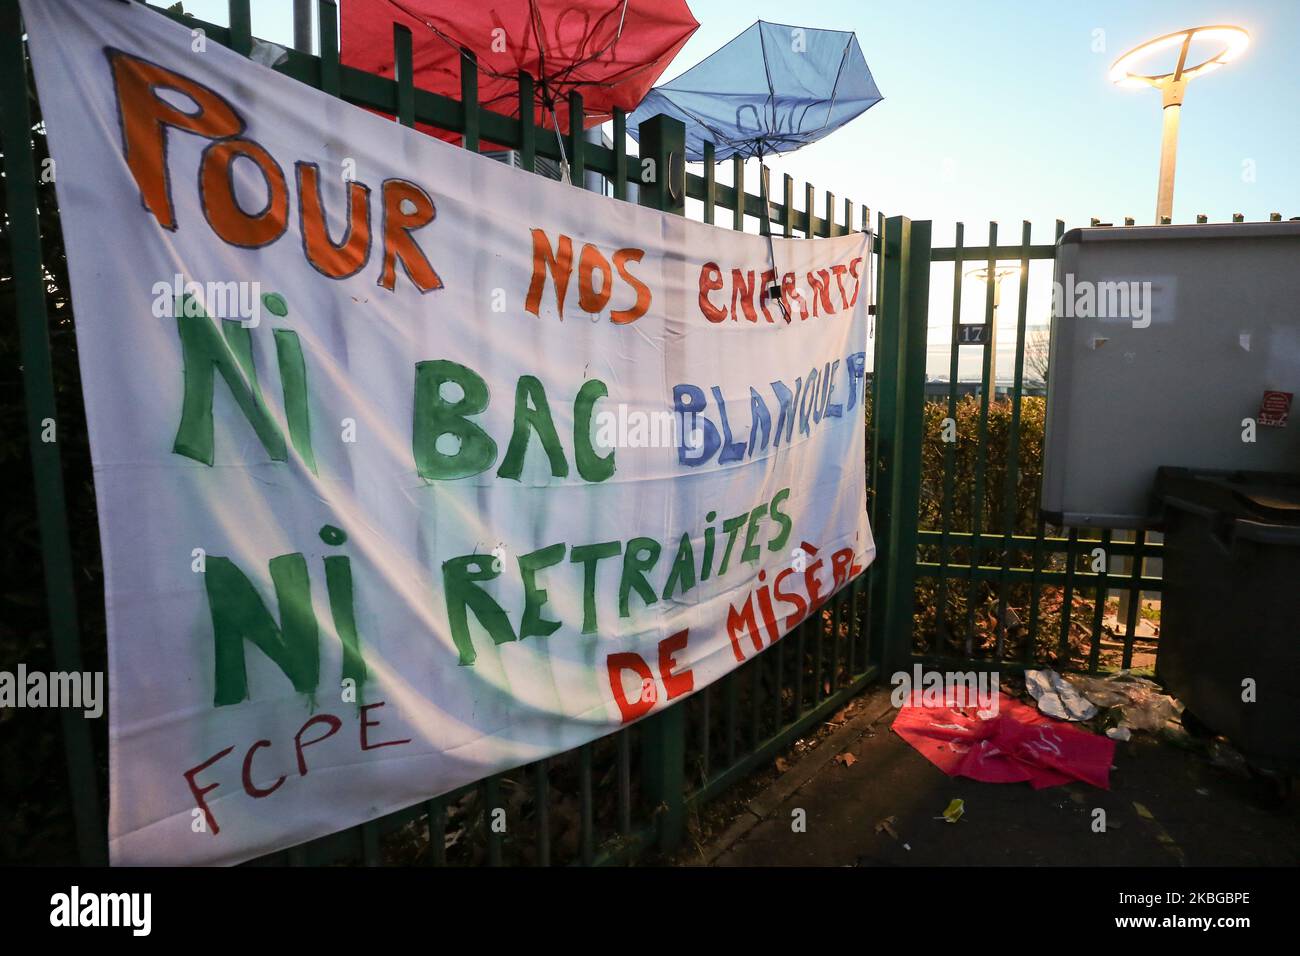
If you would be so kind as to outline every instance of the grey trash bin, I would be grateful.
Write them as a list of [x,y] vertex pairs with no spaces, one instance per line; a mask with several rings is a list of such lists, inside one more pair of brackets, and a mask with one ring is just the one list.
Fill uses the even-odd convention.
[[[1163,586],[1157,676],[1200,722],[1213,731],[1225,735],[1254,765],[1292,772],[1300,765],[1300,475],[1252,472],[1212,472],[1162,467],[1158,472],[1154,500],[1165,535]],[[1243,700],[1253,687],[1254,702]]]

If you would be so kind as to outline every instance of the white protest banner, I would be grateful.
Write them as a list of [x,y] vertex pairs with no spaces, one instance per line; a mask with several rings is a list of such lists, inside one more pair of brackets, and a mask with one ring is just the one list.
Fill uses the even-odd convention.
[[868,235],[775,242],[783,304],[761,297],[767,242],[581,191],[449,146],[261,67],[137,3],[42,0],[23,4],[66,242],[103,547],[110,660],[111,858],[117,864],[233,863],[350,826],[599,737],[688,697],[773,643],[864,570],[876,553],[865,513],[864,414]]

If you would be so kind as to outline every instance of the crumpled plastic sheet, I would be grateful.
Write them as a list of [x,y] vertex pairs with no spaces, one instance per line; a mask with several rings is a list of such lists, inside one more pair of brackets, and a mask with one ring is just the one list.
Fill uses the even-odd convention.
[[1072,684],[1052,669],[1025,670],[1024,676],[1027,690],[1035,700],[1041,712],[1058,719],[1074,721],[1090,719],[1098,713],[1097,706],[1084,697]]
[[1184,706],[1174,698],[1163,693],[1159,685],[1149,679],[1133,676],[1127,670],[1105,677],[1093,677],[1082,675],[1071,675],[1066,679],[1089,701],[1103,708],[1120,707],[1120,720],[1118,726],[1150,732],[1157,732],[1165,728],[1169,721],[1178,721]]

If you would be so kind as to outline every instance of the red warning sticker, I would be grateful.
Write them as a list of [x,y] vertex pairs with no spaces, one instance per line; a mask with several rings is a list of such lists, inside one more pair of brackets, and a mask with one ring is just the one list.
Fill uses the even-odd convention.
[[1293,393],[1269,390],[1264,393],[1257,422],[1262,426],[1283,427],[1287,424]]

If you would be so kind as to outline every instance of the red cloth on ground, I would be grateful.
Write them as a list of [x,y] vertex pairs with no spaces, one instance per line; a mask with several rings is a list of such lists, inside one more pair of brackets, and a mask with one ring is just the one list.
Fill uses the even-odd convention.
[[[900,709],[892,727],[897,734],[949,776],[959,775],[993,783],[1029,781],[1035,789],[1063,784],[1076,779],[1107,790],[1115,746],[1115,741],[1041,714],[1034,707],[998,694],[997,714],[985,720],[977,716],[976,709],[909,705]],[[918,691],[912,700],[920,701]]]

